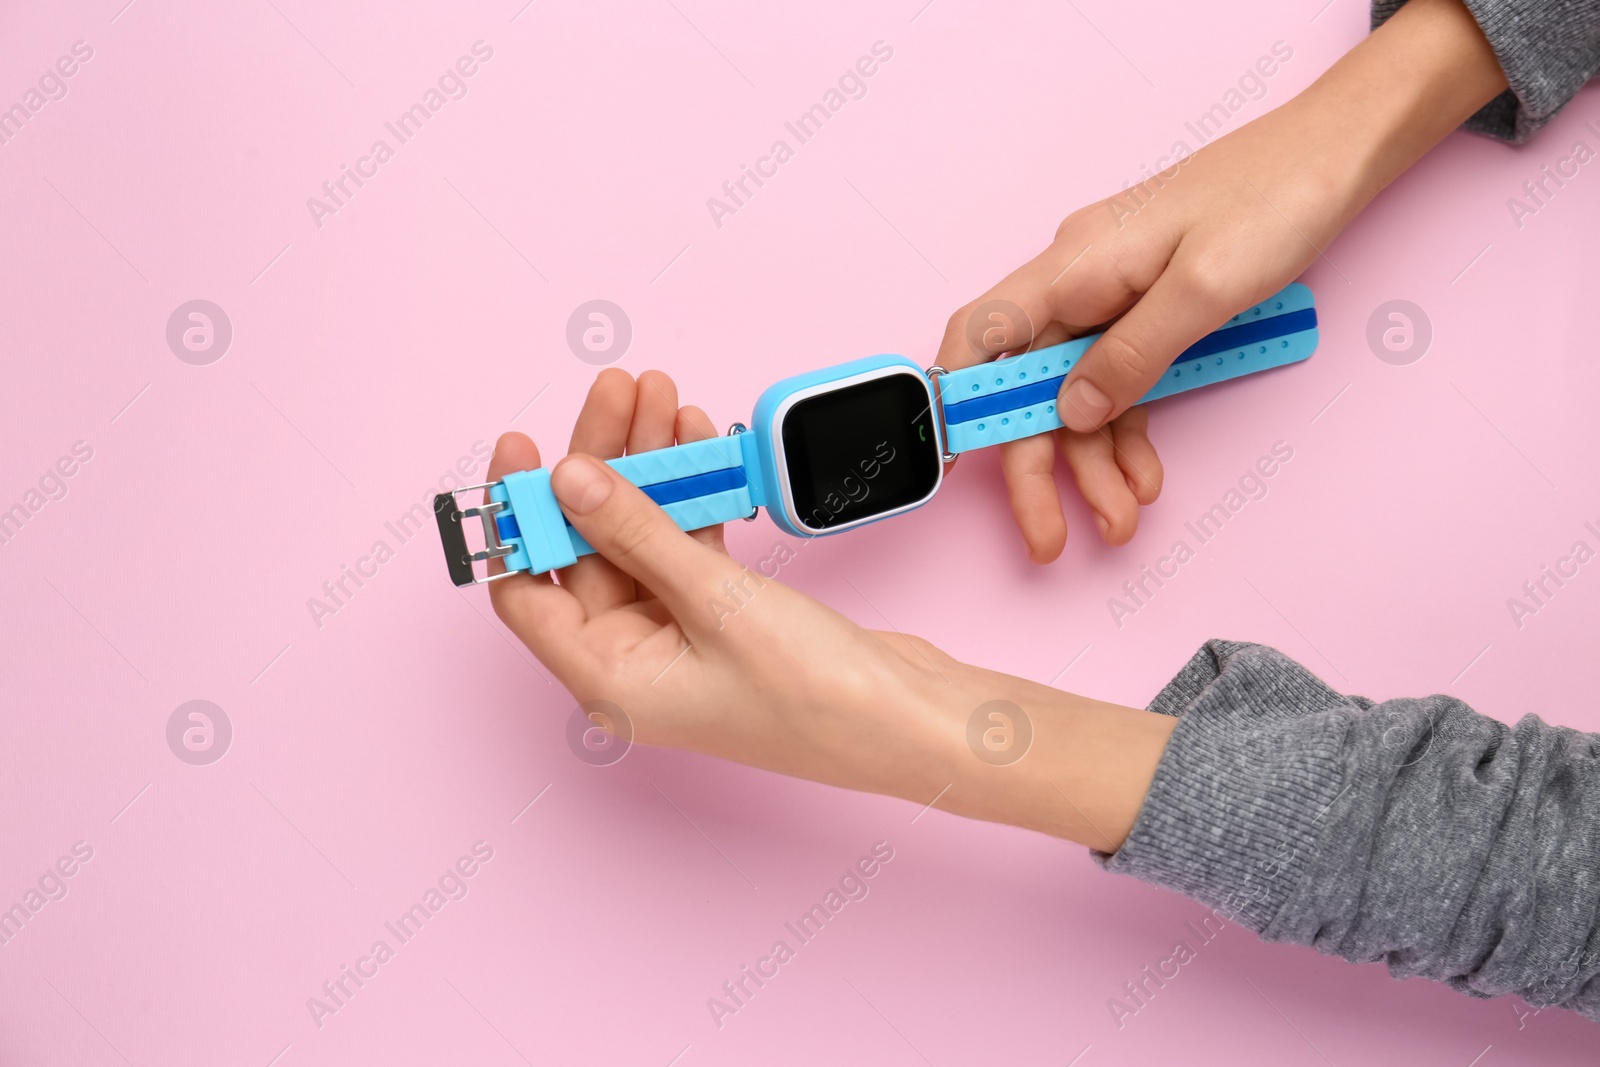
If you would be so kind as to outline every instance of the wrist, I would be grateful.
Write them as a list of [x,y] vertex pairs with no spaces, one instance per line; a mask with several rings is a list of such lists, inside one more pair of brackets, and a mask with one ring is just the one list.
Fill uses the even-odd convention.
[[1459,125],[1506,88],[1506,79],[1491,48],[1470,12],[1459,0],[1410,0],[1396,15],[1360,43],[1283,109],[1307,135],[1312,154],[1342,177],[1345,199],[1351,216]]
[[945,769],[949,785],[937,806],[955,814],[1027,828],[1115,853],[1133,826],[1176,720],[1172,717],[1093,700],[1007,675],[969,667],[949,688],[961,695],[946,694],[941,701],[952,753]]

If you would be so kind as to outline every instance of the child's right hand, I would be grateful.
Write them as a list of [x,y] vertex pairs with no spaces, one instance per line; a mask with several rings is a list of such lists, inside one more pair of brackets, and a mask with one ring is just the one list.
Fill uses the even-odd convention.
[[[1124,544],[1135,532],[1139,508],[1156,500],[1163,474],[1137,402],[1186,347],[1291,281],[1313,262],[1373,196],[1452,130],[1506,88],[1506,79],[1487,41],[1461,0],[1412,0],[1306,90],[1283,106],[1212,142],[1164,175],[1067,216],[1050,247],[951,317],[937,363],[952,371],[1016,350],[1048,346],[1110,326],[1070,373],[1057,401],[1067,429],[1056,431],[1059,444],[1107,544]],[[1034,561],[1049,562],[1062,552],[1067,531],[1053,474],[1053,444],[1047,436],[1002,445],[1003,465],[1015,518]]]
[[1057,399],[1067,429],[1003,445],[1002,461],[1014,516],[1034,562],[1050,562],[1062,552],[1067,530],[1053,471],[1055,447],[1060,448],[1107,544],[1121,545],[1134,536],[1140,507],[1155,502],[1164,472],[1148,435],[1145,409],[1133,406],[1188,346],[1300,275],[1344,224],[1350,213],[1337,171],[1306,163],[1306,129],[1276,112],[1212,143],[1147,184],[1071,213],[1048,248],[950,317],[937,363],[951,371],[1014,351],[1056,344],[1112,324],[1075,365]]

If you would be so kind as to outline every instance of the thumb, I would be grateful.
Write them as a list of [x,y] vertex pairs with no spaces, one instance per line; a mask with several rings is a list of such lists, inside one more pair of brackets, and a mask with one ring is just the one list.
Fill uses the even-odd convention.
[[1058,402],[1064,424],[1076,432],[1094,432],[1138,402],[1158,381],[1170,366],[1190,346],[1227,320],[1229,314],[1203,286],[1183,279],[1183,268],[1174,266],[1161,275],[1152,287],[1086,351],[1063,385]]
[[654,592],[682,624],[698,602],[722,582],[739,574],[739,568],[728,556],[689,536],[653,501],[604,462],[588,455],[574,454],[563,459],[552,471],[551,488],[572,525],[598,553]]

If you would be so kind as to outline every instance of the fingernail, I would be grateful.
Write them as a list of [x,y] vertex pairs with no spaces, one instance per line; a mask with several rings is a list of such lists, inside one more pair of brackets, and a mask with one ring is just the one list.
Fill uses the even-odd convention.
[[588,456],[574,455],[567,458],[557,465],[551,476],[552,489],[561,505],[571,514],[588,515],[602,505],[611,494],[613,487],[611,479],[598,461]]
[[1080,378],[1069,385],[1065,394],[1063,406],[1063,421],[1069,429],[1079,432],[1088,432],[1098,429],[1104,422],[1112,407],[1111,399],[1091,382]]
[[1095,513],[1095,520],[1103,540],[1107,536],[1109,529],[1109,524],[1106,518],[1098,513]]

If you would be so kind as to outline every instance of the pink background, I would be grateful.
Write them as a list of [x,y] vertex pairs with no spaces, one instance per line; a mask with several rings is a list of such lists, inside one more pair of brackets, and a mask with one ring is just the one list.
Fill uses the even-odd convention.
[[[1122,188],[1281,40],[1294,54],[1229,128],[1289,99],[1366,32],[1357,0],[1188,4],[714,4],[707,0],[343,5],[102,0],[11,6],[0,17],[0,105],[18,101],[80,39],[94,55],[0,152],[7,223],[0,510],[20,502],[79,440],[94,454],[0,551],[5,742],[0,751],[0,904],[10,905],[80,840],[94,855],[0,952],[0,1060],[7,1064],[678,1063],[1466,1063],[1593,1062],[1593,1025],[1551,1010],[1536,1016],[1227,930],[1121,1030],[1106,1005],[1142,967],[1168,956],[1200,905],[1096,870],[1078,846],[673,752],[637,750],[611,768],[585,766],[563,740],[572,701],[493,621],[483,592],[452,589],[431,530],[403,545],[385,529],[475,446],[514,425],[559,453],[594,369],[567,350],[566,319],[586,299],[615,300],[635,329],[623,369],[664,368],[724,425],[776,377],[879,351],[931,358],[948,314],[1042,247],[1066,212]],[[938,501],[918,515],[806,548],[784,577],[867,624],[916,630],[963,659],[1139,705],[1209,636],[1278,645],[1347,690],[1379,697],[1449,691],[1508,721],[1528,712],[1595,730],[1597,563],[1517,628],[1506,602],[1599,520],[1592,236],[1600,219],[1600,165],[1590,164],[1519,228],[1505,202],[1580,140],[1600,148],[1592,91],[1525,149],[1457,134],[1371,208],[1305,277],[1319,295],[1323,344],[1310,363],[1162,403],[1151,416],[1168,486],[1128,548],[1106,550],[1078,501],[1065,558],[1045,570],[1025,562],[990,455],[965,461]],[[705,1005],[878,840],[896,855],[856,902],[719,1030]],[[1145,609],[1116,626],[1106,603],[1279,440],[1294,459]],[[894,49],[868,86],[720,229],[704,204],[881,39]],[[306,1004],[478,840],[495,851],[452,902],[319,1029]],[[480,39],[494,51],[454,99],[319,229],[305,205],[450,67]],[[1367,317],[1389,299],[1415,301],[1433,322],[1432,350],[1409,367],[1381,363],[1365,343]],[[167,317],[195,297],[223,307],[235,334],[223,359],[194,367],[167,348]],[[191,767],[167,747],[167,718],[192,698],[224,708],[235,735],[220,762]],[[395,555],[320,627],[306,603],[382,538]],[[734,552],[756,560],[780,538],[766,521],[730,530]]]

